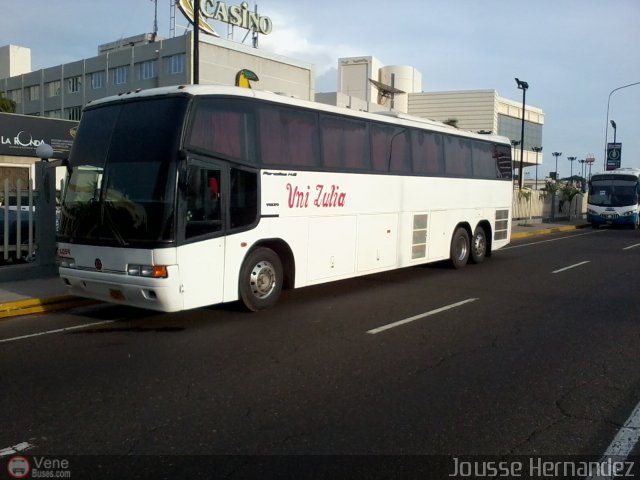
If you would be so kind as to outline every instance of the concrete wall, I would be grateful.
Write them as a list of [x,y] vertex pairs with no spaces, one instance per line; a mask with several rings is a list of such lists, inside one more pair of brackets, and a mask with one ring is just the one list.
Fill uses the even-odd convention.
[[234,85],[237,72],[243,69],[248,69],[254,72],[260,80],[253,83],[253,88],[270,91],[305,100],[313,100],[315,93],[315,70],[312,64],[298,61],[226,40],[210,36],[203,35],[200,42],[200,84]]
[[0,48],[0,78],[10,77],[27,73],[31,71],[31,52],[29,48],[12,45],[6,45],[1,47]]

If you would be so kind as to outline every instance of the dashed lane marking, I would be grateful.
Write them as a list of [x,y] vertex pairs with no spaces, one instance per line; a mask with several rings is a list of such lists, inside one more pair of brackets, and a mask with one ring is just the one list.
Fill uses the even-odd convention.
[[365,332],[371,334],[376,334],[420,319],[440,313],[463,305],[478,300],[478,298],[471,298],[452,304],[421,314],[411,317],[389,324]]
[[562,272],[590,263],[590,261],[584,261],[576,264],[571,265],[554,271],[551,273],[554,274]]
[[118,320],[106,320],[104,321],[96,322],[92,323],[79,325],[58,329],[46,331],[25,335],[4,339],[0,339],[0,344],[22,340],[40,336],[47,335],[86,328],[101,325],[112,323]]

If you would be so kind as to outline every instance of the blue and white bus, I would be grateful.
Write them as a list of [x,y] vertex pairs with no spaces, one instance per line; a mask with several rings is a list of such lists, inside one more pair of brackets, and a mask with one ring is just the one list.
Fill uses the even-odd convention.
[[589,187],[587,213],[587,220],[595,229],[603,225],[622,226],[627,226],[637,229],[640,224],[640,211],[639,207],[640,189],[640,169],[628,168],[621,168],[607,172],[595,174],[590,178]]

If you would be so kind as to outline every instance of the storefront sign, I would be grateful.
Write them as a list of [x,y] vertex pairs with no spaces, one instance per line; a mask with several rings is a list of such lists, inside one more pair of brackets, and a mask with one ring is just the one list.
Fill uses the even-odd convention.
[[[240,6],[235,5],[227,6],[225,2],[221,1],[205,0],[200,0],[200,12],[198,25],[201,31],[216,36],[220,36],[208,22],[207,24],[207,19],[218,21],[259,33],[263,34],[267,34],[271,33],[273,25],[272,21],[269,17],[259,15],[255,12],[250,11],[247,2],[242,2]],[[191,23],[194,24],[194,13],[193,0],[176,0],[176,4],[180,10]]]
[[48,143],[53,147],[54,153],[53,158],[64,158],[68,157],[78,122],[14,114],[0,113],[0,155],[31,157],[36,157],[36,148],[43,143]]

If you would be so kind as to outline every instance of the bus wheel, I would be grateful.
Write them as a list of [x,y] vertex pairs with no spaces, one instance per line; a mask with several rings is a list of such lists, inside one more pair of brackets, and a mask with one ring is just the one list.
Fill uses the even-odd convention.
[[483,228],[479,226],[475,229],[471,243],[471,247],[470,256],[469,260],[474,264],[479,264],[485,259],[487,248],[486,234]]
[[463,267],[467,264],[470,254],[470,247],[469,236],[467,232],[464,228],[460,227],[455,230],[452,240],[450,250],[450,260],[453,268],[458,269]]
[[275,304],[281,292],[283,281],[283,269],[281,261],[277,254],[269,248],[259,247],[249,253],[243,264],[240,272],[239,285],[239,294],[244,305],[251,311],[257,311],[267,309]]

